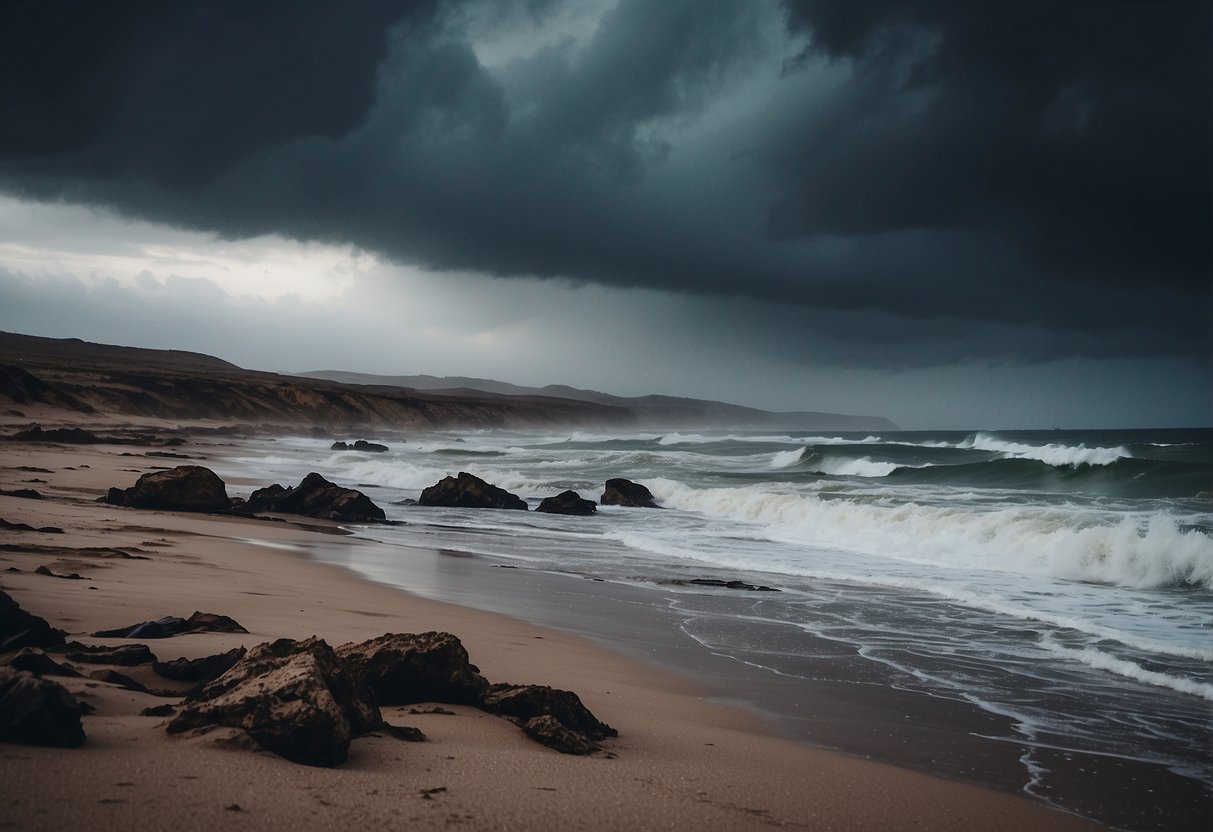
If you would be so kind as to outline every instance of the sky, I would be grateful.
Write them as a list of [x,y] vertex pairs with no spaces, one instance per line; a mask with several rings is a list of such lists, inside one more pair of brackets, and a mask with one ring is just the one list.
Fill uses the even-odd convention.
[[681,394],[783,410],[805,409],[887,416],[907,429],[1213,425],[1213,50],[1208,2],[1027,1],[999,6],[955,0],[746,0],[551,0],[80,2],[17,0],[0,7],[0,330],[209,353],[253,369],[483,376],[528,385],[567,384],[625,395]]

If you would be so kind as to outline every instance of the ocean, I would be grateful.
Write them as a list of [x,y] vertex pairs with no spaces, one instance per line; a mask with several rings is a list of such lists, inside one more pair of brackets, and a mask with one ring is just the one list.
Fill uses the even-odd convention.
[[[703,654],[674,663],[728,687],[723,695],[782,718],[791,735],[831,747],[1021,791],[1046,802],[1124,828],[1207,828],[1213,813],[1213,430],[1133,430],[838,433],[470,431],[411,436],[383,454],[329,451],[330,440],[285,438],[230,463],[226,472],[294,485],[309,470],[368,493],[399,525],[358,528],[359,536],[477,557],[493,565],[535,570],[619,588],[621,616],[640,603]],[[411,506],[424,487],[464,470],[537,503],[567,488],[596,501],[607,478],[624,477],[647,485],[664,510],[601,507],[593,517]],[[520,591],[484,594],[493,609],[594,634],[595,625]],[[374,579],[426,593],[408,559],[344,564]],[[802,702],[819,693],[857,708],[846,731]],[[780,590],[760,592],[686,584],[695,578],[743,581]],[[619,641],[619,629],[604,619],[599,636]],[[741,676],[703,669],[735,665]]]

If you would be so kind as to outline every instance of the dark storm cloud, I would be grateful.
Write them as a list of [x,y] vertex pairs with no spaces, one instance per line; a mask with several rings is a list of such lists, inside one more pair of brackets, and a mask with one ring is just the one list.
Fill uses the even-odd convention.
[[[859,362],[948,360],[916,345],[956,342],[953,357],[978,354],[1035,360],[1067,355],[1178,355],[1206,359],[1210,308],[1210,17],[1206,3],[1032,3],[997,9],[961,2],[761,4],[621,0],[580,40],[555,41],[496,66],[484,66],[473,48],[485,32],[555,15],[561,3],[277,3],[10,3],[0,15],[0,188],[22,196],[109,205],[128,215],[236,236],[266,233],[353,244],[432,269],[553,277],[717,295],[740,294],[805,308],[805,326],[821,326],[820,310],[844,310]],[[985,324],[1010,334],[994,339],[956,337]],[[1015,331],[1048,334],[1016,344]]]

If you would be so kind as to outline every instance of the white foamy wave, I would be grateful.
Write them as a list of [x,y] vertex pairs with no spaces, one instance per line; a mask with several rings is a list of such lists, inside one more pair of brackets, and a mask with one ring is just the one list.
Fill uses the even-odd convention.
[[896,463],[875,461],[865,457],[857,459],[850,459],[843,457],[835,457],[826,455],[811,470],[815,473],[830,475],[868,477],[874,478],[887,476],[899,467]]
[[803,447],[790,450],[778,452],[773,455],[768,464],[768,468],[777,469],[787,468],[800,462],[804,451]]
[[1181,530],[1173,517],[1161,514],[1113,514],[1096,511],[1026,506],[981,507],[957,505],[930,506],[911,502],[888,504],[829,499],[770,485],[729,488],[694,489],[672,480],[653,479],[648,486],[663,505],[763,525],[770,539],[923,562],[958,569],[984,569],[1051,576],[1074,580],[1139,587],[1154,587],[1188,583],[1213,588],[1213,539],[1195,529]]
[[1116,657],[1092,647],[1086,647],[1080,650],[1065,647],[1046,640],[1043,645],[1054,652],[1076,660],[1091,667],[1109,672],[1155,686],[1166,687],[1176,691],[1213,701],[1213,684],[1206,683],[1146,669],[1134,662]]
[[1095,465],[1102,466],[1111,464],[1122,458],[1131,458],[1132,454],[1127,448],[1120,446],[1111,448],[1101,447],[1088,448],[1083,444],[1072,446],[1057,444],[1050,444],[1039,446],[1003,440],[985,433],[978,433],[963,440],[957,447],[964,449],[984,450],[1000,453],[1009,458],[1034,459],[1056,467],[1086,465]]

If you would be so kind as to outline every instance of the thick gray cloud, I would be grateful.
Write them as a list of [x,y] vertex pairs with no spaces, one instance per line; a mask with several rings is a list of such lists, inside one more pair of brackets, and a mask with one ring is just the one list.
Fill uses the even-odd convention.
[[430,269],[583,281],[789,304],[787,347],[855,366],[923,365],[975,358],[1039,362],[1068,356],[1208,359],[1210,308],[1210,12],[1206,2],[1026,3],[1004,8],[938,0],[898,3],[621,1],[613,4],[519,1],[515,3],[299,3],[293,2],[9,3],[0,16],[0,189],[22,197],[103,205],[135,217],[237,237],[266,233],[351,244]]

